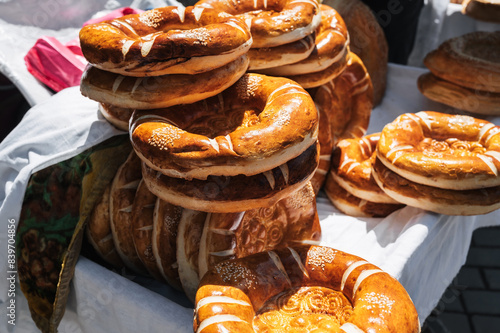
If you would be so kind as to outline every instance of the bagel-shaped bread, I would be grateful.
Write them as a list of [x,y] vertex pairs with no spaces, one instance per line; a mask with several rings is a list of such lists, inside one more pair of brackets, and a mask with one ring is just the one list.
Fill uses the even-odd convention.
[[374,179],[385,192],[396,200],[404,204],[440,214],[451,215],[465,215],[465,216],[486,214],[500,208],[500,186],[496,186],[477,189],[465,190],[454,190],[446,189],[420,184],[407,179],[390,170],[377,158],[373,166]]
[[478,20],[489,22],[500,23],[500,2],[496,0],[462,0],[462,13],[471,17]]
[[163,279],[171,286],[176,289],[182,291],[182,286],[179,275],[176,251],[177,251],[177,237],[178,227],[182,216],[183,208],[173,205],[158,198],[155,205],[153,216],[152,249],[157,262],[157,266]]
[[331,134],[330,117],[332,116],[325,112],[323,108],[318,108],[319,114],[319,127],[318,140],[320,148],[320,157],[318,167],[313,176],[311,183],[315,193],[318,194],[320,190],[323,186],[325,182],[328,172],[330,169],[332,152],[334,147],[333,142],[333,135]]
[[102,259],[114,267],[120,268],[124,266],[114,244],[110,223],[109,209],[110,191],[111,184],[106,188],[103,194],[92,210],[87,224],[86,233],[87,240]]
[[491,32],[481,31],[477,31],[446,40],[436,49],[427,54],[424,60],[424,64],[433,74],[442,79],[456,84],[460,86],[482,91],[486,91],[496,93],[500,93],[500,31]]
[[[344,188],[329,174],[326,181],[324,189],[327,196],[331,203],[340,211],[348,216],[361,217],[386,217],[395,211],[404,207],[405,205],[400,203],[396,204],[374,202],[365,200],[358,197],[349,192]],[[388,196],[384,193],[386,197]]]
[[319,242],[321,235],[321,229],[316,207],[316,197],[310,182],[308,184],[272,206],[253,209],[238,213],[213,213],[207,221],[199,246],[200,250],[199,265],[200,280],[206,272],[217,263],[225,260],[244,257],[252,254],[285,246],[293,246],[298,244]]
[[355,54],[351,52],[347,66],[344,72],[337,78],[311,91],[311,93],[318,108],[320,108],[330,115],[331,123],[331,132],[333,136],[334,146],[340,140],[347,138],[361,137],[365,134],[368,127],[373,105],[373,88],[370,77],[360,58]]
[[351,139],[346,139],[339,141],[334,150],[332,156],[332,162],[329,176],[343,188],[353,195],[364,200],[376,203],[397,204],[398,202],[386,195],[384,191],[380,188],[372,177],[371,171],[373,163],[376,157],[376,147],[380,137],[380,133],[375,133],[361,138]]
[[131,226],[131,233],[136,252],[139,258],[150,275],[159,281],[165,281],[159,270],[155,256],[154,256],[152,243],[154,224],[154,214],[157,197],[150,192],[142,179],[141,180],[137,188],[136,194],[132,205]]
[[297,62],[307,58],[315,48],[314,38],[314,34],[311,34],[297,41],[273,47],[257,48],[251,48],[247,53],[250,60],[248,71],[252,71],[281,66]]
[[315,31],[321,20],[321,15],[318,2],[314,0],[245,0],[241,1],[221,0],[201,0],[196,3],[194,7],[212,8],[218,11],[225,12],[242,18],[248,22],[253,40],[252,48],[272,47],[289,43],[301,39]]
[[128,131],[129,125],[129,121],[133,111],[133,109],[116,107],[116,106],[108,104],[98,103],[98,107],[99,111],[106,120],[119,129],[124,131]]
[[137,273],[146,274],[147,272],[142,262],[137,254],[133,240],[131,223],[132,219],[132,208],[138,185],[142,178],[141,167],[141,162],[133,150],[124,162],[119,168],[111,184],[109,210],[110,208],[110,222],[112,234],[116,249],[125,266]]
[[244,20],[240,19],[228,14],[224,15],[213,9],[198,7],[181,7],[169,6],[149,10],[139,14],[128,15],[111,20],[84,26],[80,31],[80,43],[83,55],[94,66],[103,70],[129,76],[143,77],[170,74],[194,74],[209,71],[232,62],[248,51],[252,42],[250,32]]
[[335,79],[341,75],[345,70],[348,63],[348,57],[342,57],[339,61],[335,62],[331,65],[325,69],[318,72],[314,72],[305,74],[291,75],[287,75],[286,77],[296,82],[304,88],[306,89],[315,88],[325,84]]
[[440,78],[431,73],[426,73],[419,76],[417,83],[419,91],[425,96],[430,99],[437,102],[442,103],[460,110],[468,111],[475,114],[490,115],[500,115],[500,93],[496,93],[468,88]]
[[303,88],[291,80],[255,74],[245,74],[241,79],[218,96],[189,105],[181,105],[165,109],[148,111],[136,110],[132,116],[130,130],[133,147],[142,160],[151,168],[168,176],[189,179],[206,179],[208,175],[220,176],[255,175],[273,169],[298,156],[316,142],[318,129],[318,113],[311,97]]
[[340,62],[348,56],[349,50],[349,35],[345,24],[341,16],[332,8],[326,5],[320,4],[321,16],[321,23],[316,30],[315,35],[315,47],[310,55],[305,59],[295,63],[266,69],[260,71],[261,73],[269,75],[291,77],[289,76],[306,74],[323,71],[337,62]]
[[210,176],[205,180],[194,179],[190,180],[166,176],[160,172],[151,169],[143,162],[143,176],[150,191],[160,198],[170,203],[190,209],[208,212],[240,212],[244,210],[270,206],[304,186],[312,177],[318,165],[319,157],[319,146],[315,143],[299,156],[275,168],[256,175],[250,176],[239,175],[235,176]]
[[490,122],[468,116],[448,114],[430,111],[423,111],[416,113],[408,113],[401,115],[383,128],[377,147],[377,157],[390,169],[405,178],[420,184],[447,189],[459,190],[476,189],[500,185],[500,176],[498,171],[500,167],[500,127],[496,126]]
[[118,107],[134,109],[146,109],[161,108],[179,104],[193,103],[200,100],[216,95],[236,82],[246,71],[248,67],[248,58],[245,54],[235,60],[221,67],[205,72],[197,74],[177,74],[147,77],[129,77],[102,70],[89,65],[83,73],[80,85],[82,95],[99,102],[114,105]]
[[323,3],[330,6],[336,10],[344,20],[349,32],[350,40],[350,51],[358,55],[365,65],[373,83],[373,97],[374,105],[378,105],[382,100],[385,93],[387,82],[388,58],[389,49],[385,34],[375,15],[368,5],[361,0],[324,0]]
[[211,268],[204,277],[197,292],[193,328],[196,333],[222,332],[265,332],[276,327],[287,332],[298,331],[311,332],[315,329],[332,332],[354,332],[415,333],[420,331],[418,316],[414,305],[404,287],[395,279],[372,264],[359,257],[324,246],[295,246],[264,252],[238,259],[224,261]]

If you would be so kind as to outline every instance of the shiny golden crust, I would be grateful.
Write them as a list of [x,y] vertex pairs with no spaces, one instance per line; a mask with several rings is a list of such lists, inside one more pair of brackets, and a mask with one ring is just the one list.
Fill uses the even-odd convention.
[[250,60],[249,71],[255,71],[273,67],[286,65],[291,63],[295,63],[307,58],[315,48],[314,38],[314,34],[311,34],[297,41],[273,47],[257,48],[251,48],[247,53]]
[[166,176],[161,173],[150,168],[143,162],[143,176],[150,191],[160,198],[173,204],[190,209],[211,212],[240,212],[244,210],[270,206],[302,187],[310,180],[317,167],[319,157],[317,144],[315,143],[299,156],[275,168],[253,176],[238,175],[234,176],[210,176],[205,180],[188,180]]
[[125,162],[119,168],[113,180],[110,191],[110,201],[109,205],[110,213],[110,222],[113,238],[117,251],[126,267],[138,273],[145,274],[146,271],[142,262],[137,254],[133,240],[131,223],[132,219],[132,208],[138,186],[142,177],[141,172],[141,164],[140,160],[132,150]]
[[497,23],[500,23],[500,2],[493,0],[464,0],[462,3],[462,13],[471,17],[478,20]]
[[244,21],[228,14],[222,16],[218,11],[207,8],[195,8],[191,6],[184,8],[172,6],[153,9],[139,14],[128,15],[111,20],[85,26],[80,30],[80,43],[83,54],[90,64],[100,69],[128,76],[135,76],[139,77],[172,74],[194,74],[211,70],[231,62],[248,51],[252,42],[250,32]]
[[[201,333],[218,332],[218,327],[233,332],[253,332],[253,319],[267,301],[274,296],[302,286],[326,288],[341,292],[353,306],[352,314],[341,324],[340,328],[350,332],[356,329],[366,332],[370,331],[385,332],[401,332],[401,327],[407,332],[419,332],[420,328],[416,310],[404,287],[395,279],[375,266],[356,256],[322,246],[297,246],[260,253],[239,259],[222,262],[211,269],[203,278],[196,296],[194,331]],[[314,313],[314,307],[311,303],[313,309],[308,313]]]
[[101,70],[93,66],[88,66],[82,76],[80,87],[82,95],[102,103],[114,105],[118,107],[136,109],[146,109],[161,108],[179,104],[192,103],[215,95],[226,89],[239,79],[246,72],[248,65],[248,57],[244,55],[221,67],[199,74],[177,74],[140,78],[125,76]]
[[300,155],[317,140],[318,123],[318,114],[312,98],[306,91],[294,82],[284,78],[277,78],[254,74],[246,74],[232,86],[217,96],[191,105],[182,105],[166,109],[134,112],[130,130],[133,147],[144,162],[150,167],[172,177],[204,179],[210,175],[220,176],[255,175],[277,167]]
[[329,181],[333,181],[354,196],[367,201],[382,203],[396,204],[397,202],[390,198],[381,190],[372,177],[371,171],[372,165],[376,155],[376,147],[381,133],[375,133],[361,138],[351,139],[346,139],[339,141],[333,151],[332,158],[332,162],[329,177]]
[[296,63],[265,69],[259,72],[269,75],[291,77],[291,76],[307,74],[323,71],[330,67],[336,62],[345,63],[349,52],[349,35],[345,24],[341,16],[332,8],[326,5],[320,4],[321,16],[321,23],[315,31],[315,47],[309,57]]
[[442,103],[460,110],[468,111],[472,113],[486,115],[500,115],[500,93],[496,93],[471,89],[439,78],[431,73],[426,73],[419,76],[417,83],[420,91],[423,95],[432,100],[437,102]]
[[157,265],[157,262],[153,252],[153,231],[154,225],[153,218],[157,197],[150,192],[142,179],[141,180],[137,188],[136,194],[132,205],[131,220],[131,236],[138,256],[149,274],[159,281],[164,281],[164,280]]
[[325,84],[335,79],[341,75],[345,71],[348,61],[346,57],[342,57],[339,61],[335,62],[331,65],[325,69],[318,72],[314,72],[305,74],[291,75],[287,75],[286,77],[296,82],[304,88],[307,89],[315,88]]
[[500,31],[490,32],[478,31],[459,36],[445,41],[435,50],[431,51],[424,59],[424,64],[433,74],[442,79],[456,84],[460,86],[487,92],[500,93]]
[[314,0],[248,0],[242,1],[220,0],[201,0],[196,3],[195,7],[211,8],[237,16],[248,21],[253,39],[252,47],[256,48],[267,47],[271,47],[288,43],[298,40],[312,33],[320,23],[320,11],[318,2]]
[[370,77],[360,58],[351,52],[347,67],[343,73],[337,78],[319,87],[314,93],[313,98],[318,107],[322,109],[331,116],[331,129],[334,145],[341,139],[360,137],[364,135],[368,127],[373,105],[373,88]]
[[169,285],[179,290],[183,290],[179,277],[176,250],[177,252],[177,234],[179,225],[183,210],[182,208],[163,201],[161,199],[157,199],[154,210],[153,217],[153,221],[154,225],[152,237],[152,247],[154,256],[157,262],[157,266],[163,278],[167,281]]
[[388,53],[388,44],[383,30],[374,14],[368,6],[362,0],[325,0],[323,3],[332,7],[342,16],[348,29],[350,38],[350,50],[359,56],[365,65],[373,83],[373,99],[374,105],[378,105],[382,100],[385,93],[387,81]]
[[317,107],[319,112],[319,127],[318,140],[320,148],[320,157],[318,167],[313,176],[311,183],[315,193],[317,194],[323,186],[326,179],[327,174],[330,169],[331,161],[331,155],[334,147],[333,142],[333,136],[331,133],[331,119],[330,121],[331,115],[325,112],[323,108]]
[[469,190],[453,190],[424,185],[417,183],[402,177],[389,169],[377,158],[373,168],[374,179],[385,192],[399,202],[415,207],[441,214],[450,215],[466,215],[464,216],[485,214],[500,208],[500,186],[496,186]]
[[114,267],[123,267],[123,263],[117,252],[113,241],[110,223],[109,209],[110,191],[111,184],[106,188],[101,198],[94,207],[91,213],[87,224],[86,233],[87,239],[100,257]]
[[98,103],[99,112],[103,115],[103,117],[107,120],[113,125],[119,129],[124,131],[128,131],[129,125],[129,121],[133,111],[133,109],[121,108],[108,104]]
[[321,229],[316,208],[316,198],[310,183],[272,206],[253,209],[238,213],[212,213],[207,221],[200,245],[199,272],[200,278],[213,266],[222,261],[235,258],[241,258],[256,253],[281,247],[306,243],[319,242],[321,235]]
[[430,186],[456,190],[477,189],[500,185],[500,176],[498,172],[500,165],[500,127],[484,120],[462,115],[451,115],[443,113],[428,111],[414,114],[408,113],[400,116],[391,123],[386,125],[382,131],[377,147],[377,156],[389,169],[414,182]]
[[[385,217],[397,210],[402,208],[406,205],[398,203],[386,203],[375,202],[363,199],[354,195],[338,184],[335,178],[329,174],[324,189],[328,198],[338,210],[347,215],[357,217]],[[387,195],[377,186],[384,194],[384,197],[390,197]],[[395,200],[391,198],[392,202],[396,202]]]

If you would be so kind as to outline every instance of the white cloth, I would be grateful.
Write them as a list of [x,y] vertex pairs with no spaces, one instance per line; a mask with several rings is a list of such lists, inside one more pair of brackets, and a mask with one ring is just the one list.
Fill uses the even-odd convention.
[[[416,306],[422,322],[430,313],[465,261],[473,231],[477,228],[500,224],[500,210],[486,215],[468,217],[440,215],[409,207],[400,210],[386,218],[356,218],[343,215],[332,206],[325,197],[319,197],[318,208],[323,233],[322,244],[358,255],[379,266],[398,279],[408,291]],[[6,244],[6,226],[8,219],[18,219],[25,186],[32,171],[68,158],[112,136],[120,133],[99,116],[96,103],[81,96],[77,87],[66,89],[31,109],[21,123],[0,145],[0,226],[0,244]],[[192,330],[192,309],[184,296],[168,287],[149,279],[128,276],[124,277],[82,257],[77,264],[65,315],[60,327],[60,332],[135,332],[139,331],[188,332]],[[416,79],[425,70],[390,64],[387,93],[381,105],[373,111],[368,133],[380,131],[384,125],[401,113],[425,110],[446,111],[446,107],[430,101],[421,96],[415,85]],[[34,327],[30,320],[26,302],[17,285],[17,314],[22,320],[15,328],[14,332],[33,332]],[[0,279],[0,318],[6,318],[7,285],[4,279]],[[6,249],[1,249],[0,254],[0,266],[6,267]],[[490,121],[500,125],[500,117],[489,117]]]

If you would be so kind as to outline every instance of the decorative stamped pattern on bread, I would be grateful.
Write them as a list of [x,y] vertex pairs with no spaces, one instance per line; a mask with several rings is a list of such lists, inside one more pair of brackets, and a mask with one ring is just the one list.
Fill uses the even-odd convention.
[[[208,271],[202,280],[196,296],[194,327],[194,331],[198,333],[216,332],[220,329],[235,332],[263,332],[272,328],[277,321],[281,324],[277,327],[296,329],[307,327],[309,332],[324,325],[349,332],[419,332],[420,328],[417,312],[409,296],[401,284],[388,274],[359,257],[324,246],[296,246],[264,252],[238,259],[221,262]],[[326,303],[333,306],[325,310]]]

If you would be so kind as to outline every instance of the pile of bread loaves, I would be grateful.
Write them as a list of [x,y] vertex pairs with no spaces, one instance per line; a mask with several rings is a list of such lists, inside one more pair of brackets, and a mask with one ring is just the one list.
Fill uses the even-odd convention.
[[324,246],[317,246],[321,233],[315,200],[330,168],[330,154],[339,140],[365,135],[373,104],[373,86],[362,60],[349,50],[349,34],[341,16],[333,9],[314,0],[248,1],[203,0],[193,6],[159,8],[83,27],[80,34],[82,52],[90,63],[81,80],[81,94],[99,102],[101,114],[117,127],[129,132],[133,149],[94,209],[88,222],[87,235],[97,252],[109,263],[152,276],[185,292],[195,305],[195,332],[242,331],[257,332],[278,327],[285,329],[364,331],[375,329],[388,332],[404,327],[406,332],[419,332],[418,316],[410,298],[398,281],[362,259]]

